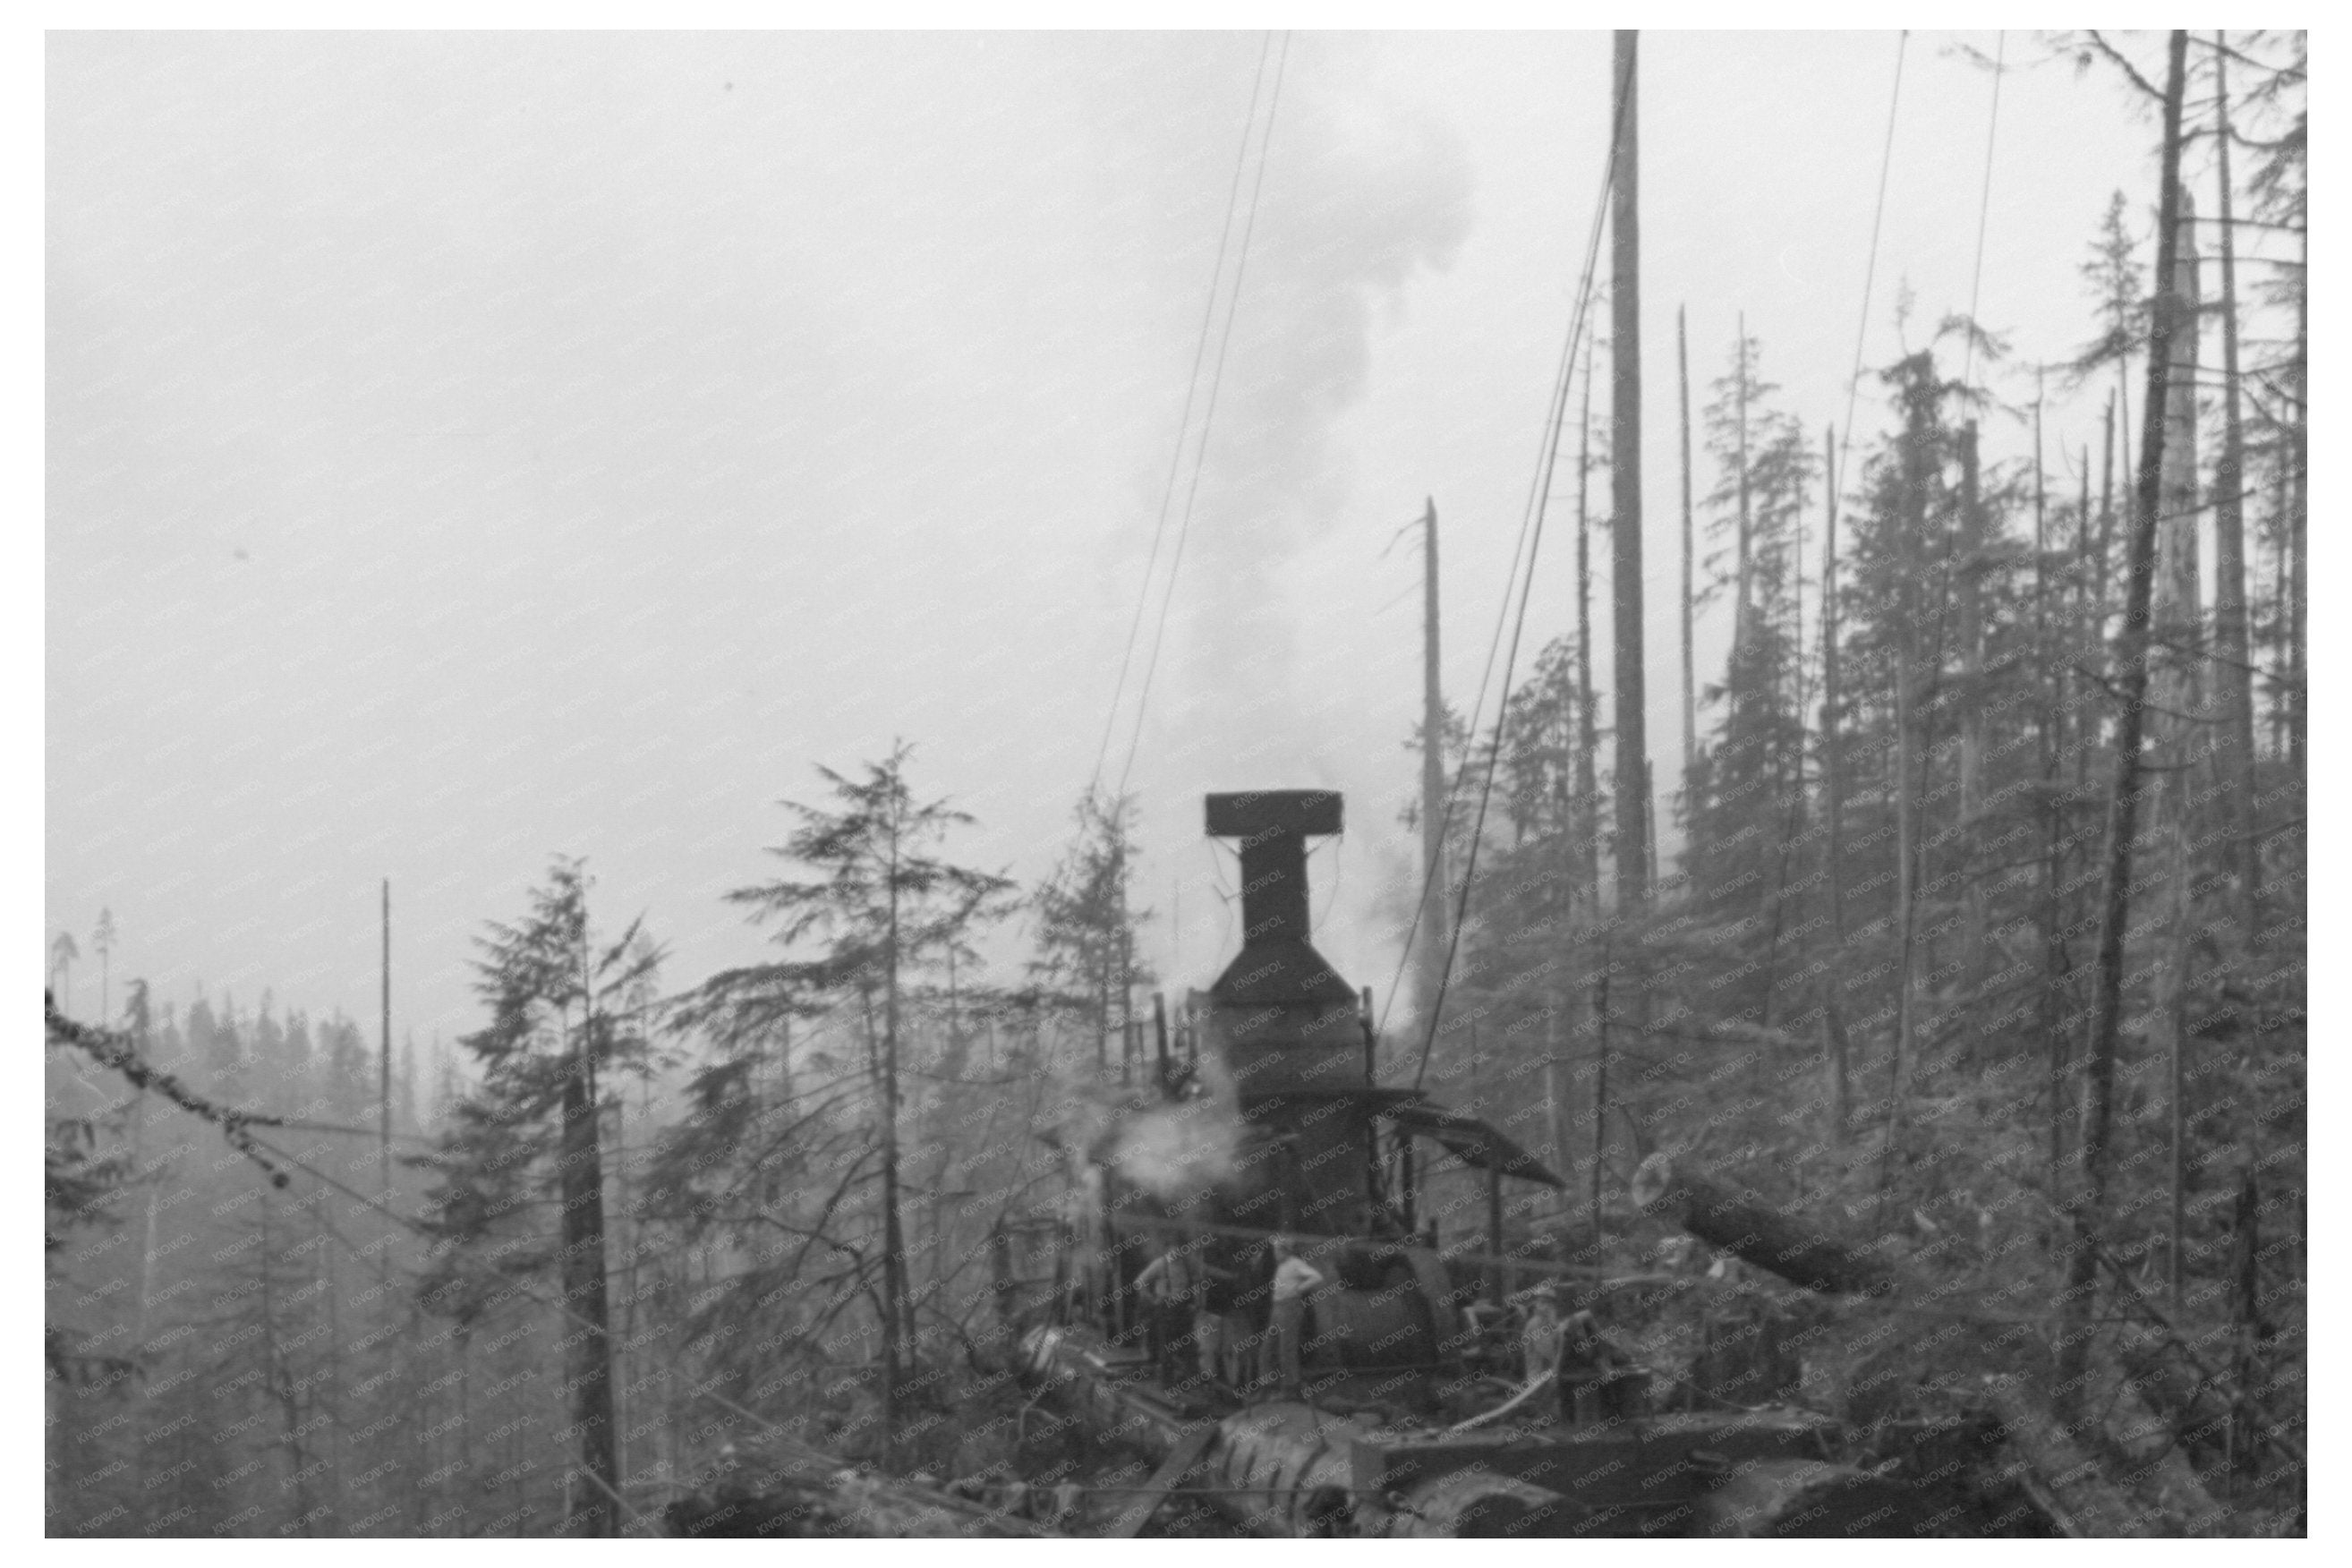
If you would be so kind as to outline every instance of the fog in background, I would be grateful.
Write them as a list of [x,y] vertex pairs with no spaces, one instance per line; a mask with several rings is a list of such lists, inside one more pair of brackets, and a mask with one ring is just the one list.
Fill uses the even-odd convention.
[[[47,79],[47,922],[80,942],[72,1006],[96,1012],[98,910],[114,913],[113,988],[143,975],[174,1005],[206,992],[373,1017],[379,878],[393,879],[395,1034],[450,1037],[479,1025],[468,960],[484,920],[512,918],[553,852],[587,856],[610,923],[644,911],[683,984],[764,950],[722,892],[760,878],[821,763],[846,771],[908,738],[918,784],[979,816],[959,856],[1034,883],[1059,857],[1097,759],[1175,448],[1262,35],[52,35]],[[1492,635],[1602,172],[1609,116],[1607,35],[1298,35],[1290,41],[1217,409],[1129,785],[1139,795],[1154,960],[1175,989],[1207,983],[1234,946],[1230,874],[1199,834],[1204,790],[1316,785],[1346,791],[1350,833],[1316,858],[1318,942],[1344,975],[1386,993],[1396,966],[1420,697],[1419,552],[1393,536],[1434,495],[1443,522],[1447,693],[1466,710]],[[1695,398],[1724,370],[1738,311],[1808,426],[1843,422],[1897,39],[1887,35],[1645,35],[1642,123],[1650,751],[1662,793],[1675,787],[1680,745],[1675,309],[1688,305]],[[2052,62],[2004,82],[1978,314],[2016,342],[2002,395],[2030,400],[2030,370],[2078,346],[2091,313],[2076,269],[2113,189],[2146,227],[2155,128],[2114,83]],[[1909,40],[1864,364],[1894,359],[1906,287],[1911,347],[1969,301],[1992,78],[1957,54],[1996,38],[1919,34]],[[1520,660],[1572,623],[1572,512],[1554,508]],[[2051,384],[2051,454],[2095,437],[2099,396]],[[1992,415],[1987,457],[2021,456],[2030,426]],[[1726,605],[1701,631],[1701,684],[1721,669]],[[1140,650],[1105,771],[1126,765]],[[993,978],[1013,979],[1027,945],[1017,929],[994,946]],[[1597,637],[1606,657],[1606,558],[1596,540]]]

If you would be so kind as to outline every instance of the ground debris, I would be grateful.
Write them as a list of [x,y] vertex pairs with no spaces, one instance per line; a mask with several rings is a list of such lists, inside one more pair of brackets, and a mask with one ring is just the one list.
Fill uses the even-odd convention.
[[1022,1518],[921,1481],[858,1470],[812,1450],[730,1447],[695,1480],[688,1493],[664,1509],[664,1521],[671,1534],[688,1537],[893,1538],[1033,1537],[1055,1533]]

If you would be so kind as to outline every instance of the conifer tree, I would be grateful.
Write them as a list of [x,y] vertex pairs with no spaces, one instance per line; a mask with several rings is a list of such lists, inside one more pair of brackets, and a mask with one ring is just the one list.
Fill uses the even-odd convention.
[[1794,830],[1790,809],[1801,798],[1804,721],[1796,690],[1799,521],[1819,467],[1799,420],[1771,404],[1778,388],[1759,375],[1760,349],[1755,338],[1742,337],[1704,416],[1707,451],[1717,463],[1717,481],[1706,504],[1717,513],[1707,531],[1721,544],[1708,561],[1713,579],[1706,596],[1732,595],[1735,632],[1727,675],[1705,695],[1725,713],[1716,742],[1701,754],[1690,796],[1692,853],[1710,872],[1696,897],[1717,919],[1756,919],[1769,924],[1784,879],[1775,873],[1779,847]]
[[936,852],[951,831],[975,820],[942,801],[918,799],[907,773],[913,748],[902,742],[856,780],[820,765],[835,809],[786,802],[801,824],[786,843],[769,851],[809,876],[782,878],[733,890],[729,899],[751,907],[755,921],[774,921],[780,942],[815,942],[822,956],[812,975],[855,997],[868,1023],[869,1068],[876,1094],[881,1184],[881,1318],[884,1449],[894,1456],[902,1380],[915,1366],[918,1351],[900,1193],[901,1017],[905,985],[914,973],[945,959],[950,945],[974,927],[1006,912],[1013,884],[1000,876],[955,864]]
[[[647,1054],[643,1011],[629,1001],[657,967],[660,953],[639,940],[642,921],[633,921],[617,939],[602,940],[592,927],[587,896],[592,882],[579,860],[559,858],[531,894],[529,915],[514,924],[493,922],[481,939],[477,990],[492,1012],[489,1025],[460,1041],[481,1067],[480,1087],[458,1105],[455,1123],[425,1163],[440,1179],[427,1195],[428,1213],[441,1243],[423,1291],[424,1301],[466,1324],[499,1299],[483,1273],[527,1279],[553,1266],[559,1275],[572,1414],[584,1483],[568,1487],[567,1531],[597,1537],[618,1532],[612,1498],[618,1490],[607,1300],[600,1077],[616,1070],[643,1070]],[[559,1235],[546,1235],[535,1204],[551,1189],[559,1208]]]
[[1150,985],[1153,976],[1136,954],[1136,936],[1150,911],[1132,908],[1130,894],[1135,874],[1132,797],[1111,798],[1089,790],[1075,809],[1078,835],[1060,865],[1034,896],[1038,958],[1031,969],[1044,982],[1066,994],[1088,1016],[1097,1072],[1108,1067],[1107,1042],[1116,1016],[1122,1040],[1131,1035],[1133,998],[1138,988]]

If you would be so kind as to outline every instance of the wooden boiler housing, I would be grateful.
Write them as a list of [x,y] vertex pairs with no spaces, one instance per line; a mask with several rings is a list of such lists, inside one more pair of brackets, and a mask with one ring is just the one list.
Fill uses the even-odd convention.
[[1342,831],[1342,798],[1335,792],[1301,790],[1211,795],[1206,799],[1206,833],[1237,842],[1241,864],[1242,946],[1209,989],[1193,994],[1191,1072],[1163,1074],[1159,1117],[1203,1116],[1232,1133],[1233,1156],[1213,1183],[1181,1193],[1152,1192],[1123,1178],[1108,1142],[1088,1153],[1103,1184],[1079,1251],[1088,1295],[1105,1306],[1117,1333],[1129,1333],[1150,1318],[1130,1283],[1153,1257],[1181,1245],[1197,1250],[1214,1278],[1207,1305],[1236,1337],[1265,1329],[1274,1259],[1265,1237],[1285,1233],[1329,1283],[1315,1294],[1306,1363],[1328,1374],[1434,1365],[1460,1328],[1459,1310],[1471,1293],[1413,1230],[1414,1140],[1430,1140],[1491,1175],[1557,1184],[1557,1179],[1494,1129],[1436,1106],[1417,1091],[1376,1086],[1370,1005],[1312,945],[1307,867],[1308,841]]
[[1343,831],[1342,799],[1331,791],[1273,791],[1208,795],[1205,829],[1211,837],[1236,840],[1241,861],[1242,947],[1209,990],[1195,1017],[1199,1048],[1237,1102],[1241,1117],[1266,1139],[1264,1152],[1246,1161],[1234,1217],[1248,1223],[1328,1235],[1364,1235],[1370,1226],[1371,1067],[1363,1001],[1311,944],[1306,856],[1309,839]]

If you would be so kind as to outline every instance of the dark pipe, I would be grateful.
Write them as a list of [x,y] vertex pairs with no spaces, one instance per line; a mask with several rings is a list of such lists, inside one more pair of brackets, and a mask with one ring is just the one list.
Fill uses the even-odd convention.
[[1270,791],[1241,795],[1213,795],[1206,797],[1208,835],[1240,839],[1244,947],[1279,942],[1307,942],[1310,935],[1305,838],[1337,834],[1342,825],[1341,798],[1337,793],[1314,791]]

